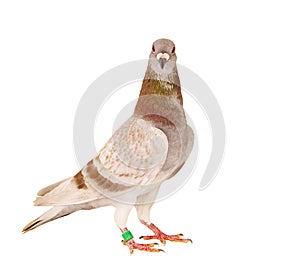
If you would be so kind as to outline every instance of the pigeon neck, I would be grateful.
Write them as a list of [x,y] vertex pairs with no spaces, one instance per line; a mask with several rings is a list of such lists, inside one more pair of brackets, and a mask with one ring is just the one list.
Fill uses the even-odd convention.
[[182,106],[183,102],[179,78],[177,72],[168,75],[163,79],[158,75],[154,73],[150,74],[147,70],[145,77],[143,81],[142,86],[140,93],[140,96],[147,95],[165,95],[177,99]]

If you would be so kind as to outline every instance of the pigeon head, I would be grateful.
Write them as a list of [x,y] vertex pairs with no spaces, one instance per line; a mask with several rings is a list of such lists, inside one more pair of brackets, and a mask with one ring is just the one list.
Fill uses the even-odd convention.
[[176,71],[176,60],[177,58],[175,52],[175,45],[171,40],[167,39],[158,39],[153,43],[151,51],[149,58],[149,65],[154,72],[159,75],[167,75]]

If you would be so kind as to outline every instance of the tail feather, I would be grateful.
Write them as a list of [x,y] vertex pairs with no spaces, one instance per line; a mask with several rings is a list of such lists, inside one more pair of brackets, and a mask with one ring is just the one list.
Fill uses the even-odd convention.
[[39,217],[35,219],[29,223],[23,228],[22,232],[25,233],[38,227],[44,224],[54,220],[70,214],[76,210],[66,206],[62,206],[60,207],[54,207],[49,210],[43,214]]
[[99,199],[88,202],[82,204],[78,204],[65,206],[55,206],[50,209],[44,213],[39,217],[35,219],[29,223],[23,228],[22,232],[25,233],[53,220],[66,216],[76,211],[81,210],[88,210],[111,205],[111,201],[107,199],[103,198],[105,199]]

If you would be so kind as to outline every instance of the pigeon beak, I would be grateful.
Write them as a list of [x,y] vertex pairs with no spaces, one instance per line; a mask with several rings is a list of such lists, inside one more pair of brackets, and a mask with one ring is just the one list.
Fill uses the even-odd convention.
[[170,57],[168,53],[158,53],[156,57],[158,60],[161,68],[162,70],[169,59]]
[[158,60],[160,65],[161,69],[163,69],[167,61],[167,59],[165,58],[161,58]]

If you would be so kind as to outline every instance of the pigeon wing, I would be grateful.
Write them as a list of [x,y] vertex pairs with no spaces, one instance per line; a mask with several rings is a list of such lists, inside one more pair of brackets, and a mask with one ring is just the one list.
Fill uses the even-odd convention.
[[102,193],[123,193],[135,187],[139,186],[150,185],[154,183],[166,159],[168,151],[168,140],[166,135],[159,129],[155,127],[149,122],[139,118],[132,117],[117,130],[95,158],[87,164],[82,171],[88,183],[95,189]]

